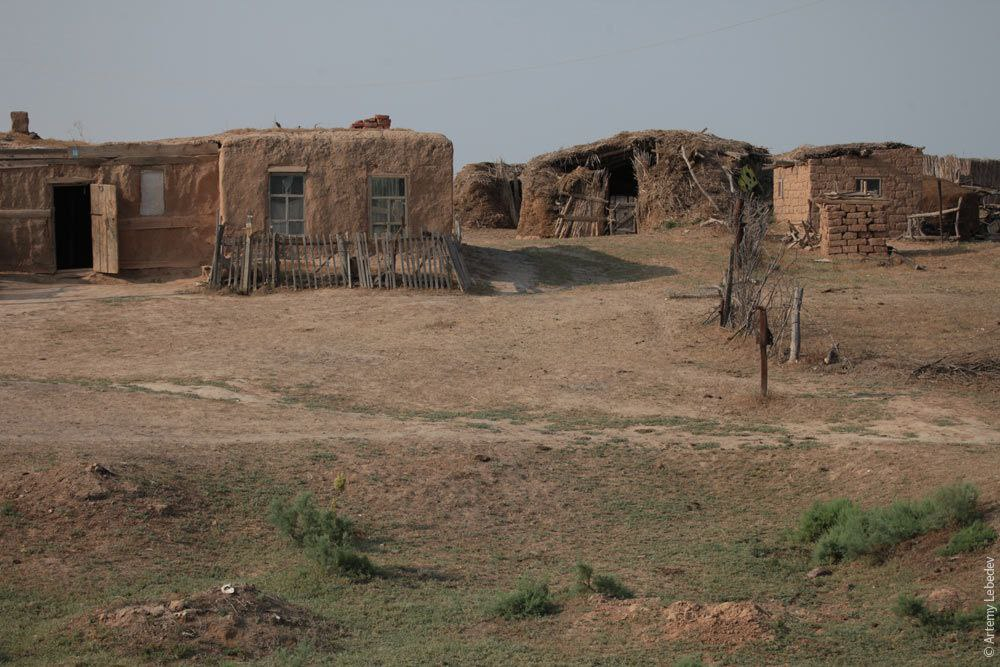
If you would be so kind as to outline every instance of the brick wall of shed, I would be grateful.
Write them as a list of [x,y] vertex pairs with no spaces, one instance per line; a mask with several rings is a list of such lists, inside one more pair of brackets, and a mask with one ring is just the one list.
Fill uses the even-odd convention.
[[773,200],[775,223],[802,223],[809,219],[809,200],[811,196],[809,169],[808,164],[783,167],[775,167],[773,175],[774,179]]
[[893,202],[882,200],[867,201],[861,200],[849,200],[845,201],[819,201],[820,249],[823,254],[829,256],[854,255],[883,255],[887,253],[886,242],[890,232],[886,219],[887,211],[893,210],[894,206]]
[[880,209],[890,232],[901,232],[906,230],[906,215],[919,212],[922,194],[923,157],[920,148],[903,148],[877,151],[869,157],[847,156],[809,160],[810,196],[814,201],[821,199],[826,192],[851,192],[855,190],[857,178],[880,178],[882,182],[881,198],[884,202]]

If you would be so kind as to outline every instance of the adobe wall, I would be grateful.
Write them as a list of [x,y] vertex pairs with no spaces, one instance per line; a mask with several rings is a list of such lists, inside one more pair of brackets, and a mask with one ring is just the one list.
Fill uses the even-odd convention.
[[[218,202],[218,163],[216,155],[202,157],[171,158],[168,164],[133,164],[116,161],[86,164],[52,160],[49,164],[18,165],[14,162],[0,166],[0,271],[52,272],[56,270],[52,208],[53,186],[66,182],[113,184],[117,189],[120,268],[191,268],[210,262]],[[158,169],[164,171],[164,214],[160,216],[140,216],[140,174],[143,169]]]
[[881,199],[855,198],[854,199],[832,200],[819,199],[817,203],[819,214],[820,250],[826,256],[863,255],[887,255],[886,241],[890,233],[886,218],[889,211],[895,210],[896,206],[892,201]]
[[851,192],[855,190],[857,178],[882,178],[881,198],[885,203],[880,209],[890,232],[903,232],[906,228],[906,218],[908,214],[919,212],[922,194],[923,155],[919,148],[901,148],[877,151],[869,157],[846,156],[809,160],[810,178],[810,197],[815,201],[830,192]]
[[248,215],[253,215],[253,228],[265,229],[268,215],[268,169],[272,167],[300,167],[305,169],[305,234],[369,231],[369,177],[374,175],[405,176],[407,180],[407,227],[411,232],[426,231],[451,232],[453,225],[452,189],[453,185],[453,151],[451,142],[442,135],[399,130],[332,130],[325,132],[264,132],[227,136],[223,140],[220,156],[221,210],[227,224],[242,228]]
[[777,166],[773,171],[774,186],[773,197],[774,218],[776,223],[801,223],[810,219],[809,202],[811,195],[809,165]]

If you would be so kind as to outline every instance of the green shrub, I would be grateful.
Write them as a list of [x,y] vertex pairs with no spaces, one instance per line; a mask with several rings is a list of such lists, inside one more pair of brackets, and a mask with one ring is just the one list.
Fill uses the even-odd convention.
[[686,656],[679,659],[673,663],[673,667],[704,667],[704,664],[701,659],[695,656]]
[[303,550],[304,554],[329,572],[338,572],[353,576],[371,576],[377,573],[377,569],[367,557],[359,554],[353,548],[353,524],[346,518],[338,516],[335,509],[321,510],[316,507],[311,493],[302,493],[290,503],[277,498],[272,501],[269,514],[270,522],[284,535]]
[[899,501],[888,506],[863,510],[845,498],[813,505],[801,518],[797,532],[799,539],[815,543],[813,555],[816,562],[827,563],[855,559],[862,556],[883,557],[897,544],[930,531],[954,525],[965,526],[979,517],[976,505],[978,492],[972,485],[964,483],[940,488],[928,497],[919,501]]
[[901,617],[914,619],[920,626],[934,633],[967,630],[977,628],[985,616],[985,611],[981,608],[971,612],[955,611],[935,611],[928,608],[923,600],[915,596],[903,594],[897,600],[895,607],[895,613]]
[[977,520],[956,533],[951,538],[948,544],[940,551],[941,555],[950,556],[962,553],[978,551],[992,544],[997,538],[996,530],[981,521]]
[[924,501],[924,507],[931,530],[945,527],[949,525],[967,525],[980,518],[981,514],[977,508],[978,490],[971,483],[961,483],[940,488]]
[[796,535],[801,541],[810,543],[814,542],[838,523],[843,515],[848,512],[856,509],[850,500],[842,498],[824,502],[816,501],[810,509],[805,512],[800,520]]
[[514,591],[503,595],[495,602],[491,609],[492,614],[509,620],[543,616],[554,613],[559,609],[553,600],[547,583],[523,578],[518,584]]
[[580,561],[576,566],[577,582],[573,592],[579,594],[598,593],[608,598],[621,599],[629,599],[634,597],[634,593],[616,578],[610,575],[595,575],[592,567]]

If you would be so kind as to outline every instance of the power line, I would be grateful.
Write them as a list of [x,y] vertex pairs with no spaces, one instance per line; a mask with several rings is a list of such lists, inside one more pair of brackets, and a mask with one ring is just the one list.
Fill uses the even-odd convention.
[[814,0],[799,5],[741,21],[706,30],[693,32],[662,40],[625,48],[566,59],[480,72],[431,78],[347,84],[295,84],[280,85],[276,87],[319,87],[353,89],[423,85],[481,79],[510,74],[533,71],[555,67],[577,64],[654,49],[751,25],[822,4],[826,0]]

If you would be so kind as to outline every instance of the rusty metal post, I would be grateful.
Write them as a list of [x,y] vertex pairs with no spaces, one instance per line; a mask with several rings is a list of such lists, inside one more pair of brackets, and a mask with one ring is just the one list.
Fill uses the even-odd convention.
[[768,338],[768,331],[767,310],[762,306],[758,306],[758,330],[757,337],[760,353],[760,380],[761,396],[766,398],[768,390],[768,362],[767,358]]

